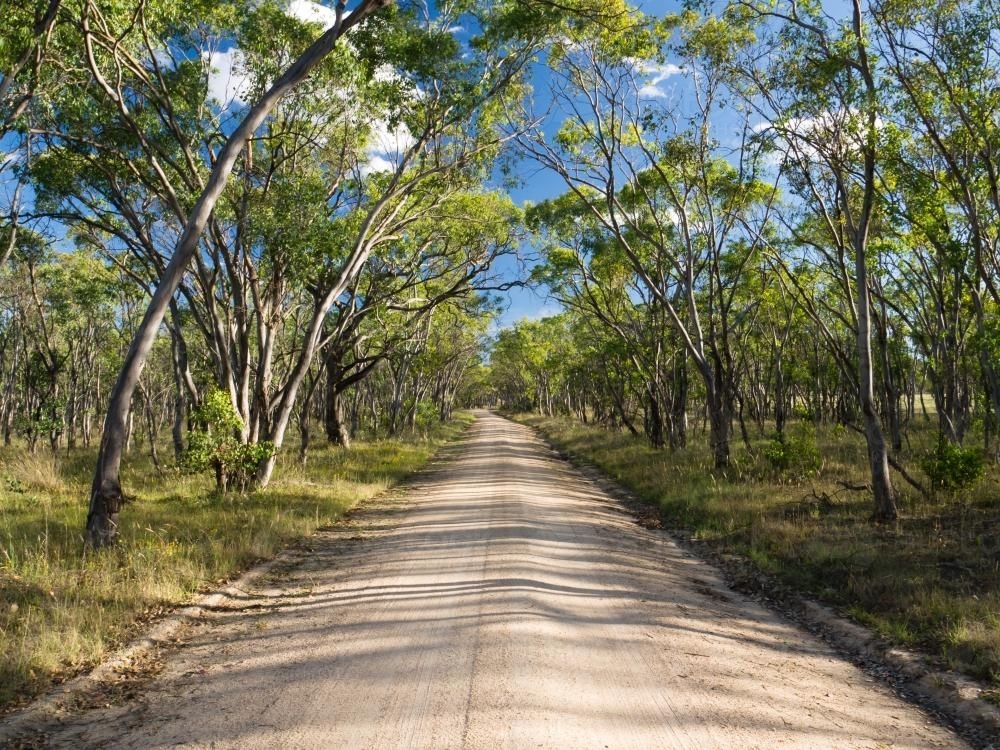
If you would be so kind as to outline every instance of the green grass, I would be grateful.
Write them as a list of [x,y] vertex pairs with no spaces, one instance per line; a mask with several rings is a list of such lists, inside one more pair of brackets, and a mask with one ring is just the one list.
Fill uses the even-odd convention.
[[[843,485],[865,485],[865,447],[860,437],[839,429],[821,429],[817,436],[821,467],[801,477],[775,472],[762,456],[768,441],[764,438],[753,445],[755,459],[735,441],[733,466],[724,472],[713,469],[701,435],[691,435],[689,448],[674,452],[652,450],[641,440],[567,420],[526,416],[519,419],[534,426],[565,451],[597,466],[646,501],[659,506],[665,525],[685,531],[713,551],[738,555],[793,589],[835,605],[894,642],[921,648],[947,665],[1000,687],[1000,470],[991,465],[984,480],[974,488],[926,500],[895,475],[901,506],[901,520],[891,527],[870,523],[873,509],[868,491],[845,489]],[[915,458],[934,444],[933,434],[913,435],[910,457],[903,457],[913,474],[921,475]]]
[[272,482],[264,492],[220,498],[212,493],[210,478],[171,471],[158,477],[147,457],[137,454],[128,458],[121,474],[126,493],[135,498],[122,511],[119,545],[109,551],[85,553],[82,538],[90,476],[95,456],[93,451],[74,451],[53,459],[52,454],[11,449],[0,451],[0,645],[0,708],[20,703],[55,683],[95,664],[138,631],[149,618],[275,553],[290,542],[336,520],[351,506],[388,488],[424,465],[441,444],[458,436],[471,419],[465,416],[428,434],[407,439],[357,443],[348,451],[327,447],[312,449],[306,467],[298,465],[293,449],[281,455]]

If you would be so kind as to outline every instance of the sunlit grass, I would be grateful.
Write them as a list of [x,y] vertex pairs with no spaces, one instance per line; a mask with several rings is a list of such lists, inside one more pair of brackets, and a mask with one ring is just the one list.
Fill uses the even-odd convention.
[[416,438],[357,443],[348,451],[324,446],[312,449],[305,468],[297,463],[294,450],[282,454],[271,485],[260,493],[219,497],[213,493],[210,478],[169,471],[159,477],[146,457],[135,453],[123,468],[123,485],[132,499],[122,512],[119,545],[97,554],[84,552],[83,539],[87,494],[95,453],[83,450],[55,458],[47,453],[30,454],[13,448],[0,453],[0,645],[0,706],[13,704],[94,663],[133,634],[151,616],[277,552],[282,547],[339,518],[348,508],[396,484],[425,463],[441,444],[457,436],[469,421],[466,417]]
[[[838,428],[821,429],[817,435],[822,468],[805,479],[777,476],[760,456],[766,437],[753,445],[755,458],[734,441],[733,465],[725,471],[714,470],[702,435],[691,435],[689,447],[676,452],[652,450],[643,440],[562,419],[543,419],[533,416],[520,418],[537,427],[565,451],[590,462],[632,490],[638,497],[659,506],[665,523],[717,551],[738,554],[795,589],[838,606],[895,642],[921,647],[950,666],[1000,686],[1000,471],[993,465],[977,488],[927,501],[896,476],[903,516],[894,526],[871,524],[872,504],[868,491],[844,488],[865,485],[865,449],[861,437]],[[914,458],[934,444],[933,430],[912,435],[908,455],[903,457],[915,475],[921,475]]]

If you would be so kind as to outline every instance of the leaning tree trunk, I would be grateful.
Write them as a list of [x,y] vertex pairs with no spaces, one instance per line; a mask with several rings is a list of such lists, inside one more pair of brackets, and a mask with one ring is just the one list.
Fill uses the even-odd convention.
[[337,2],[335,23],[302,53],[251,109],[221,150],[203,192],[194,206],[132,341],[110,397],[92,485],[85,537],[88,545],[98,548],[114,543],[123,496],[120,480],[120,466],[126,435],[126,425],[133,393],[170,302],[197,248],[203,231],[240,152],[248,140],[283,96],[297,86],[333,49],[339,38],[349,29],[377,10],[390,4],[391,0],[364,0],[349,14],[345,15],[346,1]]

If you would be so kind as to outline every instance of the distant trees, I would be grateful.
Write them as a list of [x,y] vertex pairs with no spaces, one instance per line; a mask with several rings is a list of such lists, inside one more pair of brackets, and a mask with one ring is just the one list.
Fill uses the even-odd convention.
[[4,364],[4,387],[0,397],[0,427],[5,445],[18,435],[35,451],[40,442],[55,450],[62,446],[89,445],[94,434],[93,418],[101,400],[102,379],[105,384],[118,363],[120,333],[114,325],[120,280],[93,255],[83,250],[56,256],[38,235],[22,229],[7,267],[0,275],[0,351]]
[[[679,36],[677,74],[686,69],[691,92],[686,116],[656,103],[659,96],[645,90],[642,81],[659,59],[664,29],[637,25],[610,53],[604,40],[576,44],[561,53],[552,95],[556,105],[553,116],[562,120],[554,139],[526,135],[520,142],[530,156],[563,177],[570,192],[560,210],[576,214],[571,221],[536,211],[539,222],[554,221],[555,261],[562,269],[577,272],[574,287],[556,281],[555,288],[589,309],[625,341],[636,339],[627,329],[637,327],[622,318],[631,300],[640,300],[655,331],[667,326],[674,332],[668,344],[661,333],[632,350],[635,363],[645,370],[648,431],[655,445],[663,445],[664,423],[676,408],[668,379],[678,348],[699,378],[710,425],[709,440],[717,467],[729,464],[732,417],[736,396],[734,349],[738,291],[759,260],[762,226],[776,191],[758,179],[759,150],[737,149],[737,164],[727,159],[734,146],[720,143],[711,130],[722,103],[722,67],[716,59],[728,39],[707,38],[700,27],[679,20],[673,29]],[[737,139],[750,133],[748,124],[736,122]]]
[[[767,121],[774,147],[783,151],[782,164],[791,191],[798,199],[797,211],[782,220],[789,237],[781,258],[796,254],[798,247],[807,246],[810,259],[818,257],[843,301],[839,309],[854,342],[849,350],[840,349],[843,375],[855,383],[861,426],[867,443],[876,519],[890,521],[897,516],[896,500],[889,471],[889,451],[883,422],[896,424],[899,399],[891,365],[882,368],[881,381],[887,392],[879,410],[876,400],[876,359],[881,355],[874,341],[880,323],[887,327],[886,308],[876,309],[877,280],[873,249],[878,240],[880,212],[879,190],[883,140],[880,130],[884,107],[880,95],[880,74],[876,68],[860,0],[853,0],[849,18],[829,29],[821,13],[793,4],[786,9],[760,11],[761,50],[767,50],[754,59],[757,67],[745,86],[747,98]],[[887,335],[883,329],[881,356],[888,357]],[[773,19],[781,22],[776,33],[766,24]],[[749,18],[754,20],[757,9],[750,9]]]

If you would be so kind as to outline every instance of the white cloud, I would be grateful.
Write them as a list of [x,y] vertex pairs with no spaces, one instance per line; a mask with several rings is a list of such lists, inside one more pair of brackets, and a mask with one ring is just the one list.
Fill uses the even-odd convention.
[[370,148],[372,152],[386,154],[401,154],[411,147],[416,141],[406,125],[401,122],[390,130],[388,124],[382,120],[377,120],[372,125],[372,136]]
[[168,49],[164,48],[153,49],[152,58],[147,64],[150,69],[156,66],[164,70],[176,70],[177,62]]
[[[755,124],[752,128],[754,133],[768,135],[771,140],[770,148],[764,155],[762,165],[773,172],[788,161],[801,165],[813,165],[826,163],[830,160],[857,159],[865,146],[866,124],[862,113],[848,109],[823,111],[813,116],[790,118],[780,123],[766,121]],[[878,116],[874,123],[875,130],[880,131],[886,126],[884,121]]]
[[250,91],[250,78],[246,71],[246,55],[237,47],[224,51],[215,51],[203,54],[208,60],[209,68],[207,99],[215,102],[224,109],[232,104],[245,105],[247,102],[246,98]]
[[374,155],[369,155],[368,161],[360,165],[360,171],[363,177],[373,173],[378,173],[393,172],[396,168],[396,164],[385,157],[376,154]]
[[21,158],[20,139],[16,134],[8,133],[4,135],[0,135],[0,172]]
[[523,312],[521,320],[539,321],[546,318],[553,317],[565,312],[565,307],[557,301],[549,298],[542,306],[534,310],[527,310]]
[[[208,80],[207,100],[216,102],[223,110],[234,104],[244,106],[251,88],[250,77],[246,71],[246,56],[240,49],[236,47],[223,51],[202,52],[203,56],[207,59],[210,69]],[[288,15],[301,21],[317,23],[328,29],[335,21],[336,17],[335,10],[310,0],[290,0],[284,9]]]
[[638,73],[648,77],[647,81],[639,89],[638,94],[640,98],[666,98],[668,95],[663,84],[671,78],[683,74],[685,71],[683,67],[670,63],[654,65],[644,61],[638,61],[635,66]]
[[285,11],[288,15],[301,21],[321,24],[324,28],[328,28],[333,25],[336,19],[336,15],[334,10],[330,8],[308,0],[290,0]]
[[[777,139],[787,144],[796,141],[799,149],[811,153],[820,151],[845,153],[852,150],[863,148],[866,136],[867,124],[863,113],[848,108],[835,111],[826,111],[812,117],[791,118],[780,127],[775,127]],[[878,116],[874,123],[875,131],[881,131],[886,123]]]
[[383,64],[374,69],[373,78],[376,82],[396,82],[400,80],[400,77],[395,69],[391,65]]
[[389,124],[383,120],[376,120],[371,123],[371,139],[367,149],[368,162],[361,167],[362,174],[369,174],[373,172],[391,172],[395,170],[405,152],[417,142],[405,124],[401,123],[390,129]]
[[[203,52],[210,68],[207,99],[215,102],[224,109],[234,104],[245,106],[251,89],[251,80],[246,70],[246,55],[238,48],[231,48],[225,51]],[[403,154],[417,141],[406,126],[402,123],[390,128],[387,122],[377,119],[371,123],[372,133],[367,152],[367,161],[361,167],[362,174],[395,171]],[[335,10],[310,0],[288,0],[284,7],[287,15],[303,22],[317,23],[328,29],[336,20]],[[398,74],[391,66],[385,65],[375,71],[375,80],[381,82],[391,82],[398,79]],[[461,27],[454,27],[450,31],[459,32]],[[420,96],[419,89],[413,95]]]

